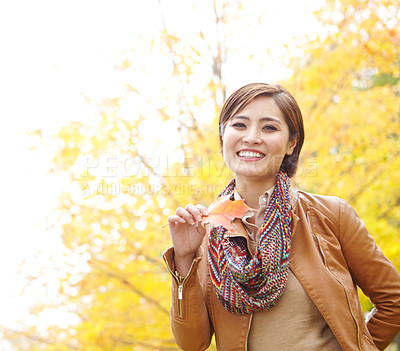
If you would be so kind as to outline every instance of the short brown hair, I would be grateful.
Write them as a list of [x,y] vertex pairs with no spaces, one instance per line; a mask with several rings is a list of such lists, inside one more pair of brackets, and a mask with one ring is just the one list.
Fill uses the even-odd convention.
[[289,138],[292,140],[297,137],[298,141],[291,155],[285,155],[280,167],[291,177],[295,174],[298,164],[300,152],[304,142],[304,131],[303,118],[299,107],[296,101],[286,88],[279,85],[274,85],[263,83],[252,83],[244,86],[235,91],[225,102],[222,108],[219,119],[220,144],[222,148],[222,136],[226,125],[230,119],[243,109],[254,99],[259,96],[267,96],[272,97],[284,116],[286,122],[289,128]]

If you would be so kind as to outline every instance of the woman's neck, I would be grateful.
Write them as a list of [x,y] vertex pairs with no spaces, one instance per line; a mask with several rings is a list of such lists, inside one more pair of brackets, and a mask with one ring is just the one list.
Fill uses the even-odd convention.
[[248,177],[243,177],[236,175],[235,180],[236,178],[236,189],[242,198],[244,199],[246,204],[253,209],[258,210],[259,206],[259,197],[264,194],[264,193],[275,185],[275,177],[271,178],[260,178],[262,179],[253,178],[249,179]]

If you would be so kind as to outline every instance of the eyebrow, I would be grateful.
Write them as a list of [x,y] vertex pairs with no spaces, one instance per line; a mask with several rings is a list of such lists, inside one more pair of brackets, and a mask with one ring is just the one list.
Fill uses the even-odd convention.
[[[272,121],[277,122],[281,124],[281,120],[275,117],[263,117],[259,119],[261,120],[259,121]],[[250,120],[250,118],[246,116],[241,115],[237,115],[237,116],[232,117],[232,121],[234,119],[241,119]]]

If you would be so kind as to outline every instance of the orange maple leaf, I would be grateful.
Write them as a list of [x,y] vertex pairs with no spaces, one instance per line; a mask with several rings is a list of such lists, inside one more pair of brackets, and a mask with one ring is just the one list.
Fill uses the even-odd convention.
[[234,232],[231,222],[236,218],[241,218],[250,208],[244,203],[244,199],[237,200],[233,201],[230,200],[230,195],[226,195],[218,198],[215,202],[210,205],[208,209],[209,215],[203,217],[201,224],[204,226],[209,223],[214,226],[221,226],[225,227],[228,231]]

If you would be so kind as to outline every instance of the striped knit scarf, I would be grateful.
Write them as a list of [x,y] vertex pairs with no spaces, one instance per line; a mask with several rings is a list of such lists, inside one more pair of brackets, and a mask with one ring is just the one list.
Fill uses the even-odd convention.
[[[289,266],[289,255],[291,239],[291,211],[289,191],[290,187],[290,180],[285,172],[281,170],[277,176],[274,190],[265,213],[264,220],[260,229],[261,233],[260,240],[253,258],[249,254],[245,238],[241,237],[234,237],[230,238],[227,229],[221,226],[212,227],[209,237],[208,256],[211,277],[219,300],[228,311],[235,314],[247,314],[260,309],[268,309],[275,305],[283,293],[287,282]],[[232,194],[235,186],[234,178],[218,196]]]

